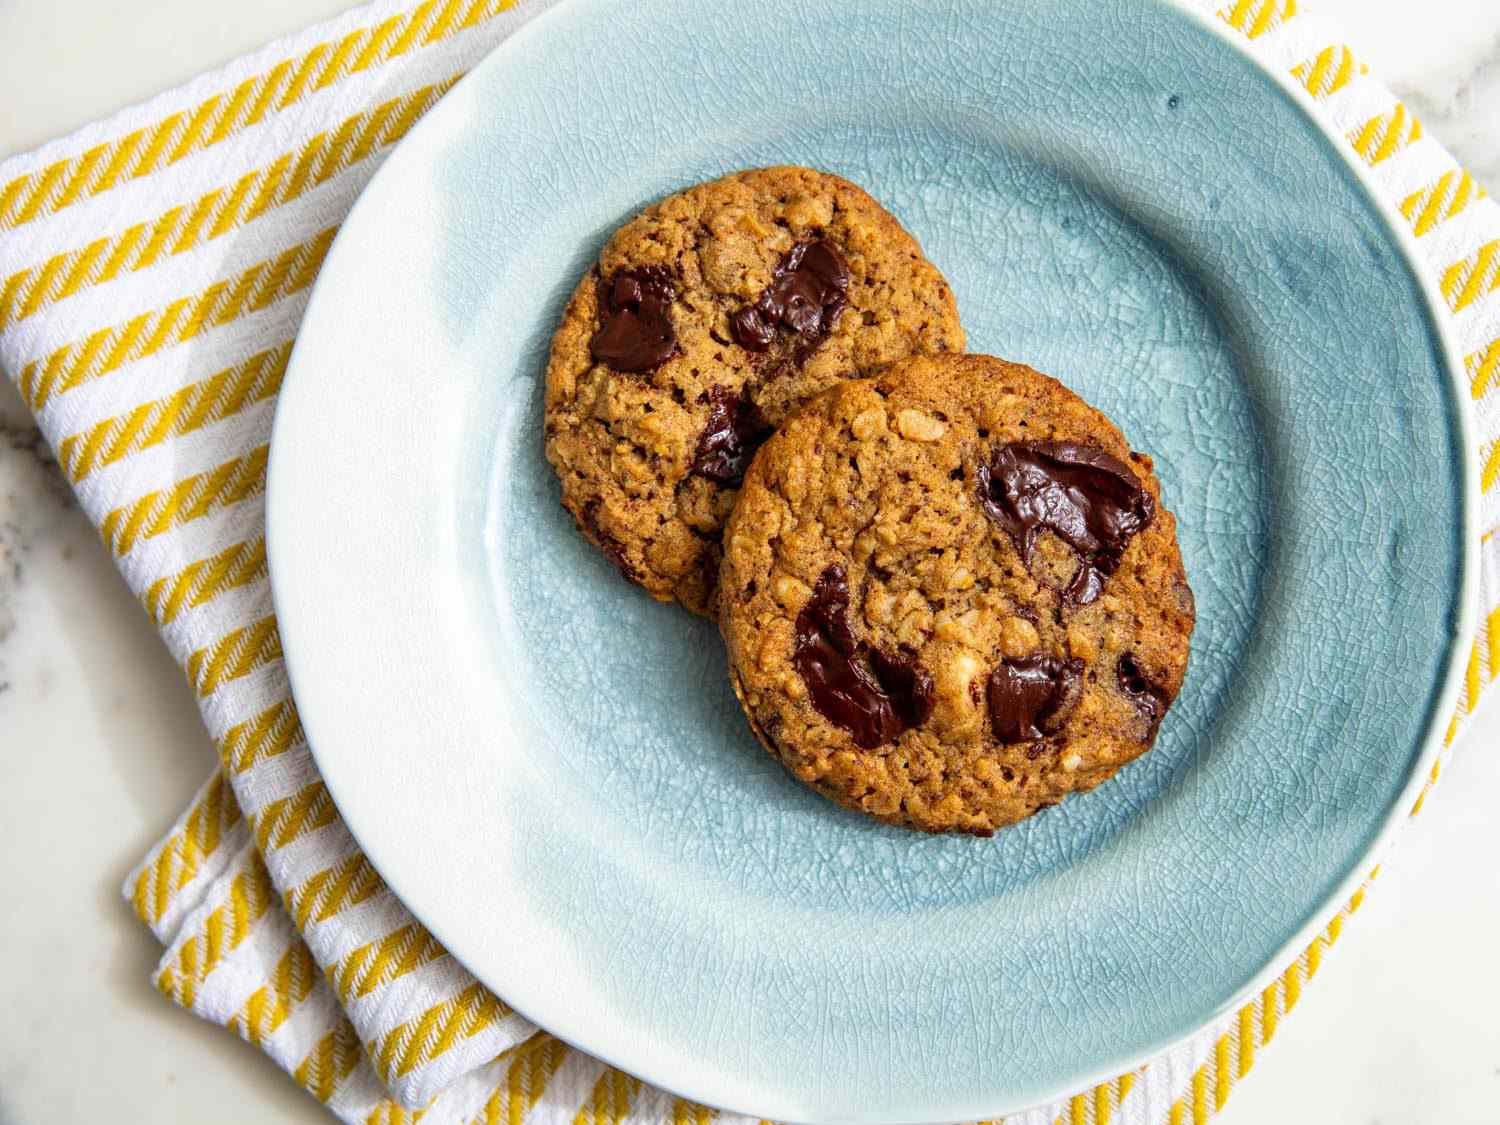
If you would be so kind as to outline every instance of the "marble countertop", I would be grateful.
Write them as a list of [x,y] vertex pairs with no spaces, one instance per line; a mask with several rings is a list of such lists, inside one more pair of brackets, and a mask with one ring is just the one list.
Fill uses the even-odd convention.
[[[0,882],[7,898],[0,933],[0,1125],[101,1120],[238,1123],[331,1120],[256,1051],[160,1000],[147,979],[160,951],[117,896],[122,877],[172,821],[215,762],[186,685],[81,514],[12,388],[0,379],[0,803]],[[1324,1120],[1359,1125],[1475,1125],[1496,1120],[1500,1096],[1500,973],[1493,952],[1500,925],[1500,867],[1493,859],[1500,834],[1500,706],[1490,701],[1422,817],[1414,823],[1302,1004],[1220,1118],[1227,1125]],[[347,6],[344,0],[160,0],[140,6],[81,0],[0,2],[0,155],[21,151]],[[1500,2],[1474,0],[1305,0],[1344,22],[1359,53],[1483,181],[1500,190]]]

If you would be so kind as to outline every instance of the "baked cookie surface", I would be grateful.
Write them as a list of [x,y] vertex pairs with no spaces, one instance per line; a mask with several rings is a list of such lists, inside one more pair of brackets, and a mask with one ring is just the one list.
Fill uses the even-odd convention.
[[1170,513],[1162,508],[1150,457],[1131,451],[1116,426],[1063,385],[1027,367],[984,356],[913,356],[871,379],[844,383],[808,403],[757,453],[726,529],[718,608],[735,689],[760,741],[801,780],[836,802],[888,822],[924,830],[987,834],[1101,782],[1149,748],[1184,679],[1195,614]]
[[910,235],[867,192],[838,177],[797,166],[746,171],[685,190],[652,205],[617,231],[572,296],[552,344],[545,390],[545,451],[562,484],[562,500],[582,530],[624,574],[661,600],[676,600],[699,614],[710,614],[724,524],[752,453],[798,404],[846,377],[865,375],[914,353],[962,350],[964,339],[950,287]]

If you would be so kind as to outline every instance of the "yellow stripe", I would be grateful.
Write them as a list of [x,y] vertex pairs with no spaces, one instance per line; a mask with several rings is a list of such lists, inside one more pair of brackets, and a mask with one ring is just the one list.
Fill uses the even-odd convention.
[[254,79],[243,82],[231,92],[224,110],[209,133],[204,148],[221,143],[231,135],[237,122],[243,120],[246,104],[254,95],[255,90]]
[[69,206],[76,201],[84,186],[90,179],[108,169],[110,164],[107,152],[97,148],[84,154],[78,165],[67,174],[66,181],[58,197],[56,206],[61,207]]
[[1450,169],[1431,184],[1409,195],[1400,206],[1403,215],[1412,223],[1414,234],[1421,238],[1442,223],[1460,214],[1474,201],[1485,197],[1486,193],[1465,169]]
[[1269,1044],[1277,1030],[1279,1019],[1278,1003],[1281,996],[1281,980],[1275,979],[1262,992],[1262,1044]]
[[[43,209],[51,206],[60,194],[66,197],[65,192],[58,192],[69,170],[65,167],[54,166],[41,170],[30,193],[17,198],[18,207],[14,213],[16,225],[31,221],[42,213]],[[5,229],[5,214],[0,214],[0,229]]]
[[455,30],[467,29],[474,26],[483,19],[483,9],[480,4],[471,2],[456,22]]
[[[114,187],[134,160],[145,140],[145,131],[138,131],[128,135],[112,145],[103,146],[102,152],[107,158],[107,162],[96,177],[86,177],[92,181],[92,193],[96,194]],[[79,176],[80,185],[85,181],[85,177]]]
[[1218,1039],[1215,1045],[1215,1066],[1214,1108],[1217,1113],[1228,1100],[1230,1089],[1230,1071],[1229,1060],[1231,1035],[1227,1033]]
[[1242,1079],[1249,1073],[1254,1064],[1255,1042],[1255,1026],[1256,1010],[1253,1004],[1247,1004],[1240,1010],[1238,1043],[1239,1047],[1237,1077]]
[[479,984],[475,982],[451,999],[434,1005],[419,1016],[407,1021],[388,1032],[371,1051],[372,1063],[386,1082],[407,1074],[444,1054],[456,1044],[477,1035],[510,1013],[510,1009]]
[[[269,114],[277,111],[298,60],[288,59],[280,62],[258,79],[248,80],[237,89],[235,100],[240,101],[239,93],[244,92],[242,116],[245,121],[251,123],[260,121]],[[226,136],[232,134],[236,126],[230,122]]]
[[362,51],[370,34],[369,30],[359,42],[352,37],[347,37],[334,48],[316,81],[316,88],[320,89],[327,88],[349,71],[350,60]]
[[282,848],[336,821],[338,814],[330,795],[321,781],[314,781],[293,795],[270,802],[258,811],[252,819],[257,846],[264,856],[274,849]]
[[[141,148],[128,173],[131,178],[138,178],[150,170],[166,166],[170,163],[165,158],[182,131],[186,118],[184,112],[176,112],[164,119],[155,129],[145,132],[141,139]],[[58,202],[58,210],[62,209],[74,202],[87,190],[86,180],[80,175],[74,178],[75,190]]]
[[[177,142],[169,159],[169,163],[174,163],[202,147],[201,140],[205,133],[217,130],[220,112],[224,101],[223,94],[215,94],[195,108],[177,137]],[[214,122],[215,130],[209,130],[210,121]]]
[[196,247],[203,236],[204,228],[212,219],[220,214],[225,203],[237,193],[232,189],[227,197],[223,188],[217,188],[202,197],[185,212],[186,218],[181,222],[168,254],[174,256]]
[[1489,614],[1487,622],[1488,644],[1488,671],[1489,677],[1492,682],[1500,678],[1500,606]]
[[[185,212],[181,206],[168,209],[154,227],[141,223],[128,228],[120,237],[114,250],[109,257],[107,270],[111,279],[127,268],[137,269],[146,268],[155,264],[166,250]],[[123,247],[127,245],[136,248],[130,257],[126,257]]]
[[352,951],[327,970],[328,979],[345,1004],[361,998],[435,960],[447,956],[446,951],[425,928],[415,924],[409,924]]
[[139,405],[127,413],[102,421],[82,432],[65,437],[58,447],[58,460],[71,483],[78,484],[92,472],[171,439],[181,437],[231,417],[251,405],[273,398],[280,389],[291,349],[290,340],[165,397]]
[[[98,240],[77,254],[69,257],[67,273],[62,282],[59,292],[59,298],[69,297],[80,291],[105,263],[114,263],[115,253],[106,240]],[[39,303],[39,297],[34,294],[27,301],[27,316]]]
[[0,322],[9,321],[13,311],[19,305],[22,286],[29,281],[31,271],[27,269],[11,275],[0,287]]
[[408,1109],[388,1099],[378,1104],[365,1120],[365,1125],[415,1125],[425,1114],[425,1109]]
[[1356,75],[1356,65],[1352,52],[1346,46],[1336,45],[1324,49],[1314,57],[1293,67],[1291,73],[1313,97],[1321,99],[1329,96],[1341,89]]
[[481,1111],[470,1121],[471,1125],[522,1125],[529,1111],[539,1102],[551,1080],[568,1057],[570,1050],[565,1044],[545,1033],[539,1033],[513,1051],[504,1077],[497,1085]]
[[116,371],[125,364],[149,357],[166,348],[191,340],[205,330],[226,325],[246,313],[258,311],[309,286],[315,277],[337,230],[329,227],[307,242],[285,250],[280,256],[256,264],[233,279],[213,284],[195,296],[180,299],[156,311],[142,314],[122,325],[102,329],[83,340],[64,345],[41,361],[32,361],[23,368],[17,384],[34,413],[41,411],[53,397]]
[[1449,267],[1442,275],[1440,288],[1452,312],[1458,313],[1495,288],[1500,281],[1500,239],[1483,245],[1473,254]]
[[225,684],[244,677],[261,667],[281,658],[282,648],[274,617],[268,616],[249,625],[235,629],[216,641],[191,653],[185,667],[188,679],[201,697],[208,697]]
[[199,988],[216,966],[245,939],[254,923],[264,914],[273,901],[273,893],[268,876],[258,857],[252,857],[251,867],[235,876],[230,885],[228,900],[213,910],[204,920],[200,929],[182,945],[172,962],[158,973],[156,986],[165,996],[186,1008],[192,1009]]
[[317,970],[307,946],[300,940],[294,940],[273,969],[268,982],[252,993],[225,1026],[255,1046],[263,1044],[311,993],[318,980]]
[[362,852],[356,852],[333,867],[325,869],[311,876],[287,894],[285,904],[300,931],[305,931],[312,922],[325,922],[343,910],[367,900],[376,894],[387,892],[383,882]]
[[[671,1125],[709,1125],[717,1115],[717,1110],[683,1099],[679,1098],[674,1100],[671,1109]],[[484,1125],[490,1125],[487,1121]]]
[[443,0],[443,6],[439,11],[427,36],[427,41],[431,42],[444,35],[451,33],[458,21],[458,14],[462,0]]
[[289,698],[230,729],[220,741],[221,759],[225,768],[236,773],[241,773],[261,763],[288,751],[305,740],[293,703]]
[[1474,400],[1478,401],[1494,386],[1500,385],[1500,337],[1486,347],[1465,357],[1465,367],[1471,379],[1471,393]]
[[616,1125],[629,1114],[631,1106],[641,1089],[641,1081],[613,1068],[608,1068],[598,1079],[590,1096],[574,1118],[574,1125]]
[[144,177],[222,143],[274,113],[289,108],[348,71],[368,68],[402,56],[419,45],[445,39],[461,29],[510,9],[515,0],[471,0],[462,16],[428,28],[435,7],[430,2],[376,26],[357,29],[340,39],[317,44],[302,55],[288,59],[226,91],[218,91],[188,111],[175,113],[152,125],[20,177],[0,188],[0,230],[13,228],[109,190],[123,180]]
[[1481,483],[1482,491],[1487,492],[1493,487],[1500,474],[1500,441],[1497,441],[1490,450],[1481,473]]
[[[44,264],[37,272],[33,283],[27,284],[31,271],[26,271],[24,275],[13,275],[7,282],[7,289],[14,293],[13,302],[19,308],[17,319],[30,314],[38,304],[36,294],[45,292],[60,280],[68,264],[64,257],[57,257]],[[0,329],[7,326],[8,317],[0,322]],[[8,309],[0,309],[0,312],[8,312]],[[13,288],[12,282],[17,283]]]
[[[250,206],[251,194],[261,183],[256,172],[243,176],[228,190],[228,194],[221,197],[223,201],[217,212],[209,216],[212,220],[205,235],[205,240],[212,240],[220,237],[240,224],[247,223],[258,215]],[[265,169],[266,176],[275,175],[274,171],[285,158],[280,158]]]
[[154,491],[107,514],[100,526],[102,539],[118,557],[128,554],[138,543],[197,520],[263,492],[268,449],[262,444],[244,455],[206,472],[194,474],[166,489]]
[[210,558],[196,561],[174,574],[158,580],[149,587],[142,599],[147,612],[159,626],[170,623],[183,611],[197,608],[221,594],[267,577],[267,566],[264,538],[256,539],[235,544]]
[[1217,11],[1218,17],[1253,40],[1265,34],[1297,14],[1296,0],[1237,0],[1234,4]]
[[392,39],[392,51],[405,52],[417,46],[428,29],[432,15],[436,9],[436,0],[427,0],[411,12],[411,17]]
[[1467,709],[1472,711],[1477,705],[1481,688],[1480,659],[1480,649],[1477,642],[1472,645],[1470,657],[1466,667],[1465,682],[1465,702]]
[[[1130,1072],[1120,1076],[1117,1080],[1117,1089],[1116,1108],[1122,1105],[1133,1088],[1137,1078],[1136,1072]],[[1108,1125],[1106,1121],[1103,1125]]]
[[[290,202],[376,151],[395,142],[457,81],[457,77],[430,85],[352,116],[337,127],[313,136],[297,150],[240,177],[233,185],[208,192],[189,205],[170,208],[156,219],[136,224],[113,239],[100,239],[81,249],[57,254],[38,269],[24,269],[8,278],[0,292],[0,331],[52,304],[124,273],[145,270],[167,257],[188,252],[253,220],[266,210]],[[288,180],[285,171],[293,159],[310,174]]]
[[288,84],[278,103],[278,108],[283,109],[299,101],[314,89],[313,80],[334,47],[331,43],[324,43],[316,46],[298,61],[291,73]]
[[326,1104],[358,1065],[362,1057],[361,1046],[356,1031],[347,1019],[340,1018],[334,1027],[319,1040],[293,1071],[293,1076],[298,1083],[322,1103]]
[[1309,981],[1313,979],[1320,968],[1322,955],[1325,944],[1325,939],[1323,935],[1319,935],[1310,945],[1305,953],[1306,961],[1305,979]]
[[352,63],[350,69],[351,73],[358,73],[368,68],[376,62],[380,52],[386,48],[393,37],[398,34],[404,19],[398,15],[389,18],[372,29],[365,45]]
[[[1410,811],[1411,816],[1417,816],[1421,811],[1429,794],[1441,775],[1442,759],[1440,758],[1435,761],[1429,774],[1429,778]],[[1445,746],[1451,745],[1457,729],[1458,710],[1456,710],[1445,736]]]
[[162,844],[155,855],[138,876],[132,895],[132,902],[138,917],[149,926],[159,921],[165,914],[174,896],[194,878],[204,863],[218,848],[223,838],[241,819],[240,809],[223,773],[217,773],[192,806],[182,824]]
[[[1357,912],[1363,904],[1366,892],[1366,884],[1358,889],[1352,897],[1348,906],[1348,910],[1351,915]],[[1376,876],[1372,872],[1371,879]]]

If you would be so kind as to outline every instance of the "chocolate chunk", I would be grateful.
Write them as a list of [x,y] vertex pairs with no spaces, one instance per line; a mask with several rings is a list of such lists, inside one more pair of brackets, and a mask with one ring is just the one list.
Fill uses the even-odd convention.
[[893,656],[871,646],[869,654],[871,666],[879,683],[890,698],[897,715],[906,729],[920,727],[930,716],[934,706],[934,684],[932,676],[917,660],[917,652],[906,646],[901,646]]
[[1149,732],[1145,742],[1153,742],[1167,706],[1166,694],[1146,676],[1132,653],[1126,653],[1120,657],[1116,665],[1117,681],[1122,692],[1147,722]]
[[899,736],[902,725],[889,698],[858,659],[859,649],[847,619],[849,592],[844,568],[836,565],[826,568],[815,587],[813,597],[797,617],[793,662],[808,688],[814,707],[829,721],[849,732],[858,746],[870,750]]
[[676,337],[669,313],[677,292],[669,271],[662,267],[644,267],[618,271],[600,285],[601,324],[589,343],[593,359],[622,372],[641,373],[653,370],[667,360],[676,350]]
[[1062,595],[1065,603],[1076,607],[1097,600],[1107,576],[1114,572],[1131,538],[1148,526],[1155,514],[1155,503],[1128,466],[1096,447],[1070,442],[1011,443],[995,450],[989,463],[978,466],[979,500],[987,514],[1010,533],[1024,562],[1029,566],[1038,535],[1045,529],[1057,534],[1079,554],[1080,568]]
[[824,570],[815,587],[813,596],[797,617],[794,647],[794,665],[807,686],[814,708],[831,722],[849,732],[857,746],[869,750],[897,739],[904,730],[921,724],[932,713],[933,683],[930,673],[917,662],[915,652],[904,648],[892,657],[856,640],[847,618],[850,596],[845,569],[836,563]]
[[1080,560],[1080,565],[1073,578],[1063,592],[1062,599],[1067,606],[1072,607],[1090,604],[1097,599],[1102,590],[1105,576],[1097,565],[1086,560]]
[[722,386],[714,386],[708,394],[710,406],[708,420],[699,438],[690,471],[722,485],[739,486],[756,449],[774,432],[756,405],[747,397],[739,395]]
[[1077,659],[1065,661],[1050,657],[1036,655],[1004,660],[991,675],[989,682],[988,706],[993,732],[1003,742],[1037,741],[1060,728],[1081,694],[1084,663]]
[[846,304],[850,276],[849,267],[837,247],[828,239],[802,240],[791,249],[774,270],[772,282],[753,303],[738,310],[731,318],[731,331],[736,342],[749,351],[765,352],[776,337],[778,327],[798,337],[797,362],[802,362],[830,332]]

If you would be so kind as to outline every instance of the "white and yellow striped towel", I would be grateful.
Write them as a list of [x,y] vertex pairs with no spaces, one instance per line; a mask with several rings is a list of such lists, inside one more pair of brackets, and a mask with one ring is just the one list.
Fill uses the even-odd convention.
[[[403,909],[353,843],[313,766],[288,689],[266,575],[262,492],[272,409],[310,286],[342,218],[386,152],[463,72],[543,5],[544,0],[380,0],[0,167],[0,365],[17,382],[87,513],[195,690],[222,761],[187,812],[126,883],[126,897],[167,948],[155,978],[163,994],[258,1045],[345,1122],[395,1121],[470,1122],[708,1121],[713,1112],[675,1099],[539,1033],[480,985]],[[1478,410],[1484,493],[1484,616],[1449,743],[1500,664],[1500,302],[1500,210],[1321,22],[1297,12],[1297,0],[1182,0],[1233,27],[1268,64],[1292,74],[1409,222],[1447,302]],[[1014,1121],[1173,1123],[1210,1118],[1290,1011],[1363,890],[1305,953],[1246,1008],[1139,1070]]]

